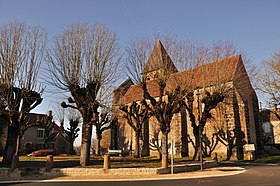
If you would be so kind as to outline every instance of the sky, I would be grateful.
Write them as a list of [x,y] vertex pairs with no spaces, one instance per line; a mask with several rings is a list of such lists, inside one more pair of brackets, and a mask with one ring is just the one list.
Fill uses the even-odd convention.
[[[151,37],[155,34],[160,34],[169,33],[176,36],[180,39],[200,42],[206,44],[211,44],[214,40],[231,41],[240,49],[246,52],[247,56],[250,57],[253,63],[259,66],[263,60],[269,59],[274,52],[280,48],[280,0],[137,0],[49,0],[0,0],[0,26],[9,22],[18,21],[35,26],[39,25],[47,31],[50,41],[56,33],[60,33],[69,25],[75,23],[86,23],[90,24],[99,23],[104,24],[116,33],[122,47],[125,47],[129,40],[140,37]],[[55,98],[49,96],[32,112],[46,113]]]

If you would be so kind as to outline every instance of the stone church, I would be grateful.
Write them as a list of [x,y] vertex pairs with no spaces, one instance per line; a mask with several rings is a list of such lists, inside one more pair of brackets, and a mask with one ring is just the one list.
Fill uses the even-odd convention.
[[[231,56],[224,59],[202,65],[195,68],[180,72],[178,72],[174,64],[160,41],[157,41],[142,73],[142,77],[146,80],[148,92],[156,99],[159,95],[158,77],[164,73],[166,81],[166,86],[165,91],[174,91],[178,85],[184,88],[195,92],[194,97],[194,108],[196,116],[204,110],[201,101],[207,89],[210,93],[219,89],[223,89],[227,95],[222,103],[219,104],[215,109],[211,111],[212,118],[208,119],[202,135],[202,140],[211,153],[216,152],[222,155],[226,155],[229,142],[234,148],[234,156],[236,151],[243,156],[243,145],[252,144],[257,154],[263,150],[262,138],[262,131],[259,119],[258,99],[250,81],[243,63],[241,55]],[[111,130],[111,149],[121,149],[126,154],[132,153],[134,148],[134,132],[122,116],[122,112],[117,108],[122,105],[128,105],[135,101],[141,101],[143,97],[142,87],[129,79],[124,82],[114,91],[113,100],[114,109],[118,114],[118,125]],[[192,156],[194,152],[194,136],[188,112],[184,109],[173,116],[168,141],[175,140],[176,154],[179,157]],[[161,143],[161,135],[158,124],[155,118],[151,117],[146,121],[142,130],[141,141],[141,152],[142,156],[157,155]],[[238,146],[242,148],[236,148]]]

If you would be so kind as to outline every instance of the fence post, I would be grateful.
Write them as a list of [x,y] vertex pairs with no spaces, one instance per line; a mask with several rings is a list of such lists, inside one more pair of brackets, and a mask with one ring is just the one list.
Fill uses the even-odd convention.
[[104,158],[103,170],[106,174],[110,168],[110,155],[109,154],[105,154],[104,157]]
[[46,172],[50,172],[53,166],[53,155],[48,155],[47,157],[46,168]]

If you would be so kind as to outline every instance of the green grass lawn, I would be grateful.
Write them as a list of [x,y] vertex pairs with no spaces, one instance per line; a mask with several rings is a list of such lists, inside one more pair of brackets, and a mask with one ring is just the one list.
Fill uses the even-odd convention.
[[[134,158],[132,157],[111,157],[111,167],[114,168],[137,168],[141,167],[150,168],[161,167],[161,161],[155,157]],[[79,162],[81,157],[77,156],[54,156],[54,168],[64,168],[77,167],[75,168],[81,167]],[[47,157],[45,156],[34,157],[32,156],[20,156],[19,168],[20,167],[45,167]],[[91,168],[102,168],[103,166],[103,157],[101,156],[92,156],[90,160],[90,164],[86,167]],[[186,157],[188,158],[175,158],[174,160],[174,164],[183,164],[190,163],[192,162],[190,157]]]
[[[161,161],[155,157],[134,158],[132,157],[111,157],[111,168],[138,168],[142,167],[147,168],[152,168],[161,167]],[[75,168],[81,167],[79,161],[80,163],[80,156],[54,156],[54,168],[66,168],[77,167]],[[46,156],[35,157],[29,156],[20,156],[20,160],[19,167],[45,167],[46,163]],[[280,156],[267,156],[259,158],[249,162],[264,163],[280,163]],[[103,168],[103,156],[92,156],[90,160],[90,164],[86,167],[91,168]],[[177,165],[183,164],[194,163],[191,161],[191,157],[187,157],[185,158],[174,158],[174,164]],[[204,158],[204,160],[211,160],[211,158]]]
[[258,157],[255,161],[254,159],[254,162],[259,163],[280,163],[280,156],[267,156],[259,158]]

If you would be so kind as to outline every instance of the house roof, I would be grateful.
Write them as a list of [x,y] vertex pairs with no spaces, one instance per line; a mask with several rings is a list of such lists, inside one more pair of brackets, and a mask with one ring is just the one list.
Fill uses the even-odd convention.
[[39,126],[38,125],[42,126],[46,125],[47,121],[47,115],[45,114],[32,113],[28,113],[27,117],[24,119],[23,123],[27,123],[26,124],[28,123],[30,125],[35,125]]
[[65,140],[68,140],[68,137],[66,133],[64,132],[66,131],[62,131],[61,128],[62,127],[60,127],[54,122],[52,126],[52,127],[54,130],[51,134],[49,138],[51,142],[52,141],[55,141],[58,137],[59,136],[61,135],[64,139],[65,137]]
[[[166,87],[165,91],[171,91],[175,89],[179,84],[182,88],[186,88],[192,90],[196,89],[200,87],[208,87],[222,83],[230,82],[234,80],[234,78],[238,64],[242,62],[241,55],[232,56],[215,62],[210,63],[188,70],[171,74],[167,81]],[[139,101],[143,99],[143,91],[140,84],[136,85],[132,85],[125,94],[120,101],[120,104],[125,104],[130,103],[133,101]],[[147,82],[147,89],[149,93],[150,93],[152,97],[159,97],[159,86],[157,80],[151,80]]]
[[[27,124],[31,125],[45,125],[47,119],[47,115],[45,114],[32,113],[28,113],[24,119],[23,122],[25,124],[29,123]],[[9,113],[9,111],[3,110],[1,110],[0,113],[4,115],[4,116]],[[4,122],[4,120],[6,121],[7,120],[0,116]]]
[[167,52],[160,41],[161,40],[157,40],[156,44],[146,64],[142,73],[143,74],[161,69],[164,69],[171,73],[173,73],[177,72],[177,70],[175,66]]
[[117,92],[121,90],[119,89],[124,89],[128,86],[130,86],[134,84],[130,78],[129,78],[123,82],[120,86],[113,91],[113,92]]
[[[133,101],[138,101],[142,99],[143,99],[143,91],[141,85],[137,84],[138,85],[132,85],[125,94],[120,100],[120,103],[123,104],[131,103]],[[156,97],[159,96],[160,91],[159,90],[159,86],[157,81],[155,80],[151,80],[147,81],[147,89],[150,94],[152,97]]]
[[61,130],[60,126],[58,126],[54,121],[52,127],[54,130],[54,132],[60,132]]
[[[168,90],[172,90],[178,86],[192,90],[199,88],[206,87],[208,87],[222,83],[229,82],[233,81],[238,63],[241,59],[241,55],[237,55],[235,56],[231,56],[218,61],[205,64],[192,69],[172,74],[168,80],[167,83],[167,88]],[[176,85],[176,87],[173,86]]]

